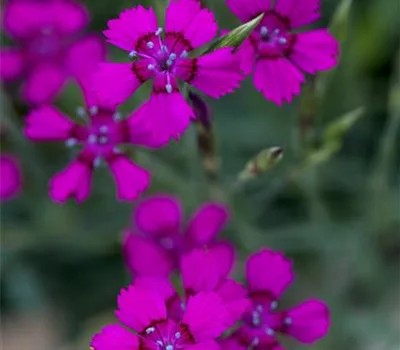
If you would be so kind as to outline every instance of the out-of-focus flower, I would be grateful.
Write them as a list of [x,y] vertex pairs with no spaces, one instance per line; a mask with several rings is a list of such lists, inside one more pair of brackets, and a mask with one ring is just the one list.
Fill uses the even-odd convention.
[[206,203],[198,210],[185,228],[182,227],[182,208],[177,198],[164,195],[157,195],[140,202],[134,213],[133,228],[128,230],[125,234],[123,248],[128,268],[134,275],[145,276],[167,276],[179,266],[182,254],[198,247],[206,247],[211,250],[218,250],[223,258],[220,262],[220,267],[223,272],[228,274],[232,266],[231,262],[234,258],[234,247],[229,243],[216,237],[225,225],[228,219],[228,209],[222,205],[215,203]]
[[118,308],[116,315],[121,323],[133,331],[127,329],[118,324],[107,325],[99,334],[94,336],[90,346],[95,350],[108,350],[112,349],[127,350],[152,349],[175,350],[216,350],[220,348],[215,340],[228,328],[227,324],[231,323],[230,316],[220,296],[213,292],[202,292],[190,297],[182,317],[177,321],[168,317],[164,292],[170,292],[161,285],[151,289],[131,285],[127,290],[122,290],[118,298]]
[[227,4],[233,13],[244,23],[262,13],[266,13],[261,22],[239,49],[238,56],[241,62],[241,67],[245,74],[251,74],[254,70],[254,86],[268,99],[280,105],[285,101],[290,102],[294,96],[300,93],[301,85],[305,80],[303,73],[314,74],[318,71],[332,69],[337,63],[337,57],[339,53],[338,42],[326,29],[320,29],[299,33],[293,31],[301,27],[309,24],[320,18],[320,0],[277,0],[273,7],[272,1],[246,0],[227,0]]
[[166,11],[165,31],[158,27],[156,15],[152,9],[146,9],[140,6],[122,12],[118,19],[110,20],[108,24],[109,29],[103,32],[110,43],[128,52],[133,62],[129,63],[105,63],[101,65],[99,71],[96,75],[96,87],[101,100],[112,105],[119,104],[133,94],[135,90],[148,80],[153,80],[153,92],[151,98],[145,105],[143,112],[152,123],[157,139],[166,143],[171,137],[178,138],[188,126],[191,119],[195,118],[193,110],[180,92],[178,84],[179,79],[197,88],[209,96],[216,98],[231,92],[238,87],[243,77],[237,61],[232,54],[232,48],[221,48],[207,54],[195,58],[189,57],[189,53],[211,41],[217,33],[217,26],[213,13],[206,9],[202,8],[199,2],[194,0],[171,0]]
[[229,338],[221,342],[223,349],[244,350],[250,348],[257,350],[267,349],[276,350],[284,349],[279,345],[276,335],[277,332],[289,335],[304,343],[313,343],[327,334],[330,324],[329,310],[326,304],[316,299],[309,299],[290,309],[283,311],[277,311],[278,300],[286,289],[294,281],[294,275],[291,262],[285,258],[283,254],[266,249],[262,249],[248,258],[246,268],[246,274],[249,296],[252,302],[251,307],[247,310],[242,318],[242,326]]
[[[45,105],[30,112],[26,119],[25,134],[31,141],[64,141],[68,147],[82,146],[82,149],[74,161],[64,170],[53,177],[50,182],[50,197],[57,202],[64,202],[70,197],[75,197],[77,202],[82,202],[89,196],[93,169],[104,161],[110,168],[116,182],[118,199],[128,201],[133,200],[150,185],[150,173],[137,165],[128,158],[119,147],[124,144],[140,145],[146,147],[156,148],[160,146],[153,140],[151,131],[143,121],[135,112],[123,120],[119,112],[102,104],[93,93],[90,77],[90,71],[88,71],[85,78],[81,82],[87,109],[78,108],[77,114],[84,119],[88,119],[86,125],[74,122],[61,112],[51,105]],[[90,51],[95,48],[90,46],[77,50],[74,54],[79,56],[90,55],[95,62],[95,56],[99,55],[99,51]]]
[[16,197],[20,193],[22,186],[22,174],[19,161],[15,156],[8,154],[0,154],[0,200],[4,201],[12,199]]
[[93,62],[90,56],[78,56],[74,54],[84,46],[97,47],[97,50],[105,50],[103,42],[95,35],[82,36],[81,33],[89,21],[89,14],[84,6],[73,0],[51,0],[45,1],[15,0],[8,3],[5,7],[3,13],[3,26],[6,33],[20,45],[14,47],[2,48],[0,52],[0,76],[3,81],[8,82],[20,78],[24,78],[22,90],[23,98],[29,103],[35,105],[50,103],[60,92],[69,76],[78,77],[87,70],[88,66]]

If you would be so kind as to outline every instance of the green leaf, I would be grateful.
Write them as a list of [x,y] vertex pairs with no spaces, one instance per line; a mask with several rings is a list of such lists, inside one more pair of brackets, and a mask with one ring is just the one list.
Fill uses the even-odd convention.
[[330,24],[330,31],[336,38],[339,42],[343,43],[347,36],[349,26],[350,18],[350,13],[351,7],[353,0],[342,0],[337,7]]
[[227,34],[218,39],[208,49],[205,53],[211,52],[219,48],[228,47],[232,47],[236,50],[257,26],[258,26],[264,15],[264,12],[257,17],[248,22],[237,27],[231,31]]

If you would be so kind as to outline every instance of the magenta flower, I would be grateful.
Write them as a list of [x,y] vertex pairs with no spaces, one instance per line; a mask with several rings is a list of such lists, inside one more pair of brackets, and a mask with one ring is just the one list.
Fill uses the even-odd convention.
[[156,16],[152,8],[146,9],[141,6],[123,11],[119,18],[109,21],[108,28],[104,33],[110,43],[128,52],[134,63],[105,63],[101,65],[96,80],[96,84],[100,98],[111,105],[122,103],[130,96],[146,81],[153,80],[153,92],[144,112],[152,122],[157,139],[167,141],[171,136],[176,138],[180,136],[188,126],[194,113],[180,92],[178,84],[179,79],[197,88],[211,97],[218,98],[232,91],[237,87],[243,78],[237,61],[232,54],[230,48],[222,48],[208,54],[194,58],[189,57],[190,52],[208,43],[216,36],[217,26],[213,13],[201,7],[200,2],[195,0],[171,0],[166,12],[165,29],[158,27]]
[[320,0],[276,0],[274,7],[271,1],[247,0],[225,0],[231,10],[243,23],[264,13],[264,17],[259,25],[242,45],[238,52],[241,63],[241,67],[245,74],[250,74],[254,69],[254,75],[253,79],[255,87],[268,99],[280,105],[285,100],[290,103],[294,95],[300,94],[301,85],[305,80],[303,73],[314,74],[318,71],[332,69],[337,63],[337,57],[339,53],[338,43],[334,37],[328,33],[327,29],[312,30],[304,33],[293,32],[298,28],[310,24],[319,18]]
[[118,199],[128,201],[133,200],[149,186],[150,174],[130,160],[122,151],[120,145],[129,144],[155,148],[158,146],[151,137],[152,133],[144,125],[143,121],[134,113],[122,121],[120,113],[115,110],[105,106],[96,99],[91,93],[90,85],[82,84],[86,104],[87,116],[84,108],[78,110],[78,115],[89,119],[85,125],[76,123],[54,107],[49,105],[43,106],[32,111],[26,118],[25,134],[31,141],[64,141],[68,147],[81,146],[82,150],[67,168],[53,177],[50,182],[50,197],[57,202],[64,202],[70,197],[75,197],[77,202],[82,202],[89,196],[93,169],[103,161],[109,166],[116,182]]
[[227,263],[220,266],[228,274],[232,265],[230,261],[234,261],[234,249],[231,244],[217,238],[218,233],[222,230],[228,219],[228,209],[218,203],[208,203],[202,206],[193,217],[185,228],[182,227],[182,209],[178,200],[172,196],[156,195],[141,202],[134,212],[133,229],[126,232],[123,247],[128,268],[133,274],[141,276],[167,276],[178,267],[182,254],[198,247],[207,247],[214,250],[218,250],[220,254],[226,257],[220,261]]
[[118,324],[107,325],[99,334],[94,336],[90,346],[95,350],[109,350],[113,349],[124,350],[150,350],[154,349],[173,350],[216,350],[220,348],[215,339],[221,335],[227,328],[227,324],[231,322],[230,317],[219,295],[213,292],[202,292],[189,298],[186,309],[181,319],[177,321],[168,317],[163,289],[154,288],[143,288],[136,286],[131,286],[126,290],[121,290],[118,300],[118,308],[116,315],[120,322],[130,329],[125,328]]
[[0,54],[1,63],[0,70],[0,76],[2,80],[7,82],[24,77],[25,81],[22,88],[23,98],[28,102],[35,105],[50,103],[60,92],[69,76],[79,76],[86,68],[88,56],[76,56],[76,51],[87,45],[97,46],[98,50],[104,50],[104,45],[98,37],[90,35],[82,37],[80,33],[87,25],[89,21],[89,15],[86,9],[80,4],[72,0],[49,0],[45,1],[15,0],[8,3],[3,12],[3,25],[6,33],[18,42],[19,46],[1,49]]
[[291,262],[285,258],[283,254],[266,249],[263,249],[249,257],[246,268],[246,277],[248,285],[248,290],[252,305],[242,317],[242,326],[229,338],[222,342],[223,349],[244,350],[250,347],[256,350],[283,350],[275,336],[277,332],[287,334],[304,343],[313,343],[327,334],[330,324],[329,310],[325,303],[316,299],[310,299],[290,309],[283,311],[277,311],[278,300],[286,289],[294,281],[294,275]]
[[0,154],[0,200],[3,201],[12,199],[16,197],[20,193],[22,186],[22,174],[19,161],[15,156],[8,154]]

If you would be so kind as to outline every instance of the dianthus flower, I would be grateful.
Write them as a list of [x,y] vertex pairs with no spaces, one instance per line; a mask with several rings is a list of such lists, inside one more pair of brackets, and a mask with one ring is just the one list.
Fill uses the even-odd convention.
[[105,50],[103,42],[96,36],[92,35],[82,36],[81,33],[89,21],[89,14],[84,6],[72,0],[51,0],[45,1],[16,0],[8,2],[4,9],[3,16],[3,26],[6,33],[20,45],[1,49],[0,54],[1,63],[0,68],[0,76],[2,80],[7,82],[26,77],[22,89],[23,98],[30,103],[36,105],[51,103],[61,90],[68,77],[75,77],[87,69],[86,62],[88,55],[77,57],[74,53],[82,47],[88,45],[95,46],[100,50]]
[[233,55],[230,48],[221,48],[207,54],[194,58],[189,56],[190,52],[210,42],[216,35],[218,29],[213,13],[206,9],[202,8],[200,2],[195,0],[171,0],[166,11],[165,30],[158,26],[156,16],[152,8],[146,9],[141,6],[123,11],[119,18],[108,22],[108,29],[104,33],[110,43],[128,52],[133,62],[127,63],[106,63],[101,65],[96,77],[96,86],[101,100],[112,105],[119,104],[129,97],[146,81],[153,80],[153,92],[144,112],[152,123],[157,139],[166,142],[171,137],[179,137],[189,125],[190,119],[195,117],[193,111],[181,93],[178,83],[179,79],[197,88],[214,99],[233,91],[238,86],[243,77],[237,61]]
[[[218,250],[220,254],[234,259],[234,249],[231,244],[216,237],[228,220],[228,210],[223,205],[215,203],[204,204],[195,214],[189,222],[186,227],[182,227],[182,207],[176,198],[165,195],[156,195],[141,202],[135,210],[133,218],[133,228],[128,230],[125,234],[123,247],[128,268],[134,275],[149,276],[167,276],[176,269],[179,265],[182,254],[198,247],[205,247],[209,249]],[[230,263],[220,266],[228,273],[230,269]],[[230,262],[229,258],[225,258],[221,262]]]
[[20,166],[18,159],[14,156],[10,154],[0,154],[0,200],[4,201],[12,199],[21,191],[22,183],[22,174]]
[[82,107],[77,110],[78,115],[87,121],[85,125],[75,122],[51,105],[45,105],[30,112],[25,121],[25,134],[31,141],[64,141],[68,147],[82,146],[81,150],[74,161],[65,169],[53,177],[50,182],[50,197],[57,202],[64,202],[70,197],[75,197],[77,202],[82,202],[87,198],[90,192],[92,174],[95,167],[100,165],[103,160],[110,168],[116,183],[118,200],[132,201],[149,186],[150,178],[149,172],[134,163],[125,155],[120,146],[124,144],[138,145],[153,148],[158,147],[152,137],[152,133],[144,125],[143,121],[134,113],[122,120],[121,114],[114,109],[103,105],[92,93],[90,85],[82,82],[82,86],[86,103],[86,110]]
[[118,309],[115,314],[119,320],[126,328],[118,324],[114,324],[107,326],[98,334],[94,336],[90,346],[95,350],[108,350],[113,349],[126,350],[216,350],[220,348],[215,339],[221,335],[232,321],[220,296],[213,292],[202,292],[190,297],[183,315],[178,321],[168,317],[167,308],[162,288],[149,289],[133,285],[126,290],[122,290],[118,298]]
[[285,258],[283,254],[266,249],[262,249],[248,258],[246,268],[246,276],[248,287],[248,291],[252,304],[242,317],[242,326],[229,338],[221,342],[223,349],[232,350],[244,350],[250,348],[257,350],[283,350],[276,337],[277,332],[289,335],[304,343],[313,343],[327,334],[330,323],[329,309],[322,301],[315,299],[310,299],[288,310],[278,311],[278,300],[286,289],[294,281],[294,275],[291,262]]
[[241,46],[238,52],[241,63],[241,67],[245,74],[251,74],[254,69],[253,81],[256,88],[268,99],[280,105],[285,101],[290,102],[294,96],[300,93],[301,84],[305,81],[304,73],[314,74],[318,71],[331,69],[337,64],[338,48],[338,43],[332,35],[325,29],[311,30],[307,32],[294,32],[300,27],[310,24],[319,18],[320,0],[277,0],[273,6],[272,1],[248,0],[226,0],[229,8],[241,21],[245,22],[264,13],[262,21]]

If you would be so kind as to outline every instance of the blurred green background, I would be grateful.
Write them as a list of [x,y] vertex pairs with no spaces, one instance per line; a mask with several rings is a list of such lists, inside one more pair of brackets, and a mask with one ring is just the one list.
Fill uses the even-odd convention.
[[[333,323],[330,335],[316,345],[315,349],[338,350],[390,350],[399,348],[400,307],[399,288],[400,225],[399,218],[400,83],[399,70],[400,11],[398,0],[354,0],[349,11],[336,11],[350,1],[323,0],[323,16],[316,26],[327,26],[334,21],[334,32],[342,41],[342,57],[338,68],[311,81],[294,102],[281,108],[265,100],[253,87],[251,79],[247,79],[240,90],[218,101],[210,100],[218,152],[222,160],[219,181],[210,183],[205,175],[197,145],[196,126],[192,126],[179,143],[174,143],[159,152],[139,151],[136,156],[140,164],[152,171],[154,177],[149,193],[162,192],[180,196],[188,215],[202,202],[212,199],[224,200],[232,209],[232,220],[224,235],[237,243],[240,258],[237,267],[237,278],[243,277],[242,263],[247,254],[263,246],[281,250],[294,259],[297,275],[296,282],[285,296],[280,306],[289,306],[311,295],[326,300],[331,307]],[[112,320],[117,292],[130,281],[121,258],[120,242],[122,229],[130,224],[132,205],[115,203],[113,180],[105,168],[96,171],[93,192],[88,202],[78,206],[71,202],[62,206],[53,204],[47,196],[47,183],[50,177],[67,163],[72,156],[61,144],[30,144],[21,135],[22,117],[27,110],[14,93],[2,93],[2,122],[9,128],[1,150],[9,150],[20,156],[24,173],[24,192],[19,198],[1,205],[1,293],[3,350],[87,349],[91,335],[102,325]],[[262,150],[274,146],[284,147],[284,158],[277,166],[253,180],[235,187],[236,179],[248,161]],[[136,4],[155,4],[161,13],[165,1],[84,0],[93,15],[92,29],[98,31],[105,28],[107,20],[116,16],[123,9]],[[55,104],[71,115],[82,102],[79,89],[70,85]],[[220,0],[208,0],[222,28],[232,28],[239,23]],[[148,93],[145,87],[121,110],[126,113],[133,109]],[[349,112],[358,121],[341,130],[347,120],[341,117]],[[110,47],[111,60],[125,60],[125,55]],[[291,343],[287,349],[300,349],[300,345]]]

